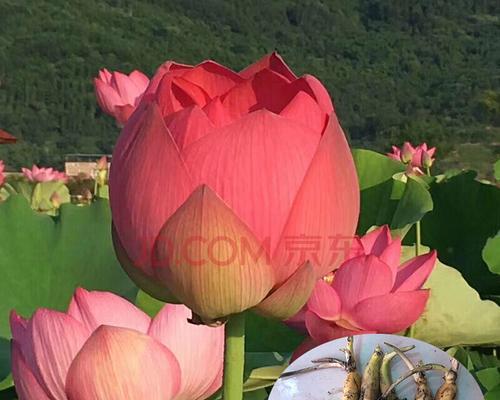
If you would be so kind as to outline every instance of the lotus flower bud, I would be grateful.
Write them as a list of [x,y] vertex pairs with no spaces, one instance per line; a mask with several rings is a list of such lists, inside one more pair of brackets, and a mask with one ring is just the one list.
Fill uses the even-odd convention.
[[413,157],[414,152],[415,154],[415,149],[409,142],[405,142],[403,145],[401,153],[401,161],[406,164],[411,162]]
[[[115,147],[110,175],[110,198],[114,225],[114,242],[121,264],[138,285],[156,297],[175,298],[187,305],[207,323],[223,319],[228,315],[252,308],[264,315],[285,319],[297,312],[308,298],[316,279],[337,268],[342,259],[331,252],[331,236],[353,238],[359,214],[359,190],[356,171],[348,144],[336,116],[328,93],[319,80],[309,75],[297,77],[278,54],[272,53],[238,73],[211,60],[195,66],[167,62],[158,69],[131,118],[127,122]],[[311,252],[300,248],[304,237],[317,242]]]

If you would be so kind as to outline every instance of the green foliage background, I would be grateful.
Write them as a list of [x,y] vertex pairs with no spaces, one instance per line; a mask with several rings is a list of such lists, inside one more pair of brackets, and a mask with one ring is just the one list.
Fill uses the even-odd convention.
[[[0,0],[0,126],[23,139],[18,145],[0,147],[0,157],[12,167],[33,163],[61,165],[65,154],[75,152],[110,153],[118,132],[112,119],[102,114],[95,103],[91,79],[102,66],[128,72],[137,67],[150,75],[167,58],[193,64],[210,57],[237,70],[268,52],[277,49],[298,73],[312,73],[324,81],[334,98],[341,121],[355,145],[383,150],[408,138],[416,142],[425,140],[439,147],[440,158],[449,153],[442,166],[471,164],[480,169],[498,157],[500,137],[500,3],[494,0],[404,0],[395,2],[388,0],[237,0],[230,1],[208,0]],[[479,143],[464,148],[457,143]]]

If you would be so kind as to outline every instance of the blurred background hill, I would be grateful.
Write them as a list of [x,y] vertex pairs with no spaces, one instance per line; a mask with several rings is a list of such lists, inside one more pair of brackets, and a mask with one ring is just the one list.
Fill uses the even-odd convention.
[[383,151],[406,140],[438,146],[442,167],[475,167],[487,175],[500,152],[500,2],[496,0],[356,0],[240,0],[236,1],[200,0],[0,0],[0,127],[20,137],[20,144],[0,147],[0,158],[14,168],[33,163],[60,166],[66,153],[109,153],[119,132],[112,119],[101,112],[95,102],[92,79],[101,67],[128,72],[137,68],[150,75],[167,58],[191,64],[210,57],[237,70],[276,48],[297,73],[313,73],[325,83],[334,99],[339,117],[353,144]]

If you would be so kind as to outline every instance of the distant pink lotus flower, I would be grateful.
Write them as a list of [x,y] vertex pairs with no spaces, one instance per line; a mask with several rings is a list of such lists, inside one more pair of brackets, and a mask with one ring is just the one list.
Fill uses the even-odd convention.
[[68,178],[66,174],[58,171],[52,168],[40,168],[34,164],[31,169],[26,168],[22,168],[22,173],[29,181],[34,182],[45,182],[58,181],[66,183]]
[[318,281],[308,303],[300,313],[289,321],[292,326],[305,326],[311,338],[303,347],[305,349],[311,345],[317,345],[333,339],[349,335],[368,333],[397,333],[407,328],[417,320],[423,312],[429,296],[429,291],[421,289],[434,267],[436,259],[435,251],[414,258],[400,265],[401,249],[401,239],[392,239],[388,226],[383,226],[356,240],[351,249],[350,258],[342,264],[330,279]]
[[[391,158],[409,165],[412,168],[430,168],[434,161],[434,156],[436,149],[435,147],[429,148],[426,143],[424,143],[414,148],[411,143],[405,142],[401,149],[396,146],[392,146],[392,153],[387,153],[387,156]],[[419,173],[419,171],[414,169],[412,173]]]
[[3,160],[0,160],[0,186],[2,186],[5,181],[5,173],[4,175],[5,170],[5,166]]
[[104,112],[114,117],[120,125],[123,125],[134,111],[149,83],[149,78],[141,72],[136,70],[127,75],[117,71],[111,72],[106,69],[99,70],[98,77],[94,79],[95,90],[98,103]]
[[13,338],[12,345],[12,370],[17,392],[21,400],[84,400],[107,399],[134,400],[140,399],[157,400],[203,400],[213,394],[221,386],[223,358],[223,328],[213,328],[190,324],[187,320],[191,315],[190,311],[182,305],[165,305],[156,317],[152,319],[129,302],[113,294],[105,292],[90,292],[78,288],[67,311],[63,313],[46,309],[38,309],[30,320],[25,320],[13,312],[10,321]]

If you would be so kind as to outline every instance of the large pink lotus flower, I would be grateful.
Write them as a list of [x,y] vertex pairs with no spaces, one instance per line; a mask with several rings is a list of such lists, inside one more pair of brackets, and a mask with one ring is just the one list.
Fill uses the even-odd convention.
[[26,168],[22,168],[22,173],[29,181],[34,182],[44,182],[59,181],[65,183],[67,182],[68,178],[66,174],[58,171],[52,168],[40,168],[34,164],[31,169]]
[[[328,92],[317,79],[309,75],[297,77],[277,54],[273,53],[238,73],[212,61],[205,61],[195,67],[168,62],[159,68],[136,111],[125,126],[115,148],[110,177],[110,192],[117,253],[128,274],[143,288],[156,296],[165,297],[172,294],[206,320],[216,319],[259,305],[258,310],[267,315],[286,318],[297,312],[307,299],[317,278],[338,267],[341,260],[332,254],[331,240],[335,237],[353,238],[359,212],[359,191],[356,171],[346,139],[335,114]],[[312,251],[307,242],[314,241]]]
[[417,320],[423,312],[429,296],[429,291],[421,289],[434,267],[436,260],[436,251],[410,259],[400,266],[401,248],[401,239],[392,239],[388,226],[383,226],[356,240],[351,250],[351,258],[344,262],[333,275],[324,280],[319,280],[305,308],[288,322],[293,326],[299,327],[304,324],[311,339],[304,344],[304,348],[344,336],[366,333],[397,333],[407,328]]
[[134,400],[140,399],[157,400],[205,400],[221,386],[222,377],[224,332],[222,327],[214,328],[190,324],[187,320],[192,314],[182,305],[166,305],[153,320],[126,300],[108,292],[90,292],[78,288],[67,311],[63,313],[46,309],[38,309],[30,320],[25,320],[13,312],[11,316],[12,344],[12,371],[17,393],[22,400],[84,400],[107,399]]
[[430,168],[434,161],[434,156],[436,149],[435,147],[429,148],[426,143],[424,143],[415,147],[409,142],[405,142],[401,149],[395,146],[392,146],[392,153],[387,153],[388,157],[407,164],[413,173],[420,174],[422,168]]
[[5,180],[5,166],[3,160],[0,160],[0,187],[4,184]]
[[149,83],[149,78],[140,71],[135,70],[128,75],[118,72],[109,72],[106,68],[98,72],[98,78],[94,78],[94,83],[97,100],[102,110],[106,113],[114,117],[120,125],[123,125],[134,111]]

